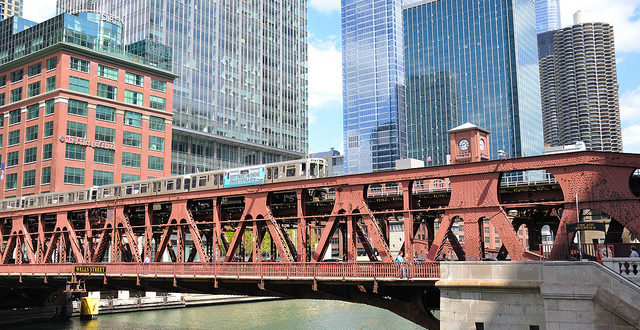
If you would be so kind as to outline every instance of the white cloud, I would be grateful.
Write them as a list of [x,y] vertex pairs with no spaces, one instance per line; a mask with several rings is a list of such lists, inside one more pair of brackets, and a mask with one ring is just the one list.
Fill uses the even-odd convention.
[[636,125],[632,125],[622,130],[623,142],[623,149],[625,153],[640,153],[640,124]]
[[587,21],[595,22],[596,21],[610,23],[614,28],[616,50],[622,52],[640,52],[640,21],[637,17],[640,10],[640,0],[616,0],[612,1],[594,0],[560,0],[562,20],[562,26],[569,26],[573,24],[573,15],[576,11],[581,10],[585,13],[585,17]]
[[341,104],[342,100],[342,77],[341,66],[342,59],[341,52],[337,46],[338,39],[333,37],[328,40],[312,40],[309,45],[309,105],[312,110],[324,107],[333,104]]
[[26,19],[37,22],[41,22],[52,17],[56,15],[56,0],[25,0],[23,3],[23,15]]
[[328,14],[336,10],[340,11],[341,1],[339,0],[311,0],[309,4],[310,7],[318,11],[323,13]]

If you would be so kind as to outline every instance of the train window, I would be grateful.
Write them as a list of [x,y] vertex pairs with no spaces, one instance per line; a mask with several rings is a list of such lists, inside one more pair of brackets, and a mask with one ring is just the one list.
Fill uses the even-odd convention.
[[279,175],[279,168],[277,167],[273,169],[273,177],[274,179],[278,179]]
[[60,194],[62,195],[58,195],[57,202],[60,203],[64,203],[65,197],[64,199],[64,195]]
[[160,186],[161,182],[154,182],[153,185],[153,192],[159,192],[160,190]]
[[69,203],[70,201],[71,203],[75,201],[74,195],[73,193],[69,193],[68,196]]
[[182,185],[182,179],[178,178],[177,180],[176,178],[176,190],[180,190]]
[[133,187],[131,186],[126,186],[125,191],[125,195],[129,195],[132,194]]
[[197,183],[197,180],[196,182],[195,177],[192,177],[191,182],[191,188],[195,188]]
[[121,187],[114,187],[114,197],[120,197],[121,195]]
[[270,168],[268,169],[267,170],[267,179],[270,180],[271,180],[272,176],[272,169]]
[[199,187],[203,187],[206,186],[207,180],[207,176],[201,176],[199,179],[198,185]]
[[139,184],[135,184],[133,187],[133,193],[136,194],[140,193],[140,186]]
[[140,188],[140,192],[143,194],[146,194],[148,189],[148,184],[144,183],[146,184],[141,184]]
[[166,187],[168,191],[173,190],[174,186],[174,184],[173,180],[170,180],[166,182]]
[[295,176],[295,165],[290,165],[286,167],[286,177],[291,177]]
[[306,163],[302,163],[301,166],[301,176],[305,176],[306,174]]
[[92,190],[91,193],[91,200],[95,200],[97,199],[97,195],[98,191],[96,190]]
[[214,175],[214,186],[217,186],[218,184],[218,175]]
[[317,176],[317,164],[315,163],[310,163],[310,176],[314,177]]

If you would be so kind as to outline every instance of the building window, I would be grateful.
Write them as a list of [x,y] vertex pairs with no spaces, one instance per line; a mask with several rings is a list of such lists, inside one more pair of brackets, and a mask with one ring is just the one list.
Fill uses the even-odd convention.
[[69,78],[69,90],[87,94],[89,93],[89,80],[79,78],[71,76]]
[[26,164],[33,163],[37,161],[37,147],[35,147],[31,148],[25,149],[24,158],[24,163]]
[[64,183],[67,184],[73,184],[84,185],[84,169],[82,168],[65,167],[64,174]]
[[30,187],[35,186],[36,178],[36,170],[27,170],[29,171],[24,171],[23,176],[23,187]]
[[166,100],[163,98],[154,96],[150,96],[150,104],[149,106],[154,109],[161,110],[165,110],[166,108]]
[[27,97],[31,97],[36,96],[40,94],[40,82],[38,81],[28,85],[28,93]]
[[19,161],[19,151],[15,151],[7,154],[7,167],[16,166],[18,165]]
[[164,169],[164,159],[160,157],[150,156],[148,156],[148,169],[153,170],[163,171]]
[[93,175],[93,185],[96,186],[100,186],[110,184],[114,183],[113,182],[113,172],[102,171],[98,170],[94,170]]
[[115,142],[115,129],[105,127],[97,126],[96,125],[95,134],[95,140],[113,143]]
[[86,117],[87,115],[88,103],[86,102],[70,99],[68,101],[68,113],[71,114],[82,116]]
[[22,98],[22,87],[17,88],[12,90],[11,91],[10,101],[13,103],[14,102],[20,101]]
[[118,70],[115,68],[110,67],[106,66],[100,64],[99,66],[98,64],[98,74],[99,76],[114,80],[118,80]]
[[5,87],[6,85],[6,75],[2,75],[4,76],[0,76],[0,88]]
[[121,182],[124,183],[134,181],[138,181],[140,180],[140,176],[139,175],[125,174],[123,173],[121,177]]
[[90,69],[90,62],[88,61],[72,57],[71,56],[70,63],[70,67],[71,69],[79,71],[88,73]]
[[56,76],[53,76],[46,79],[46,92],[48,92],[56,89]]
[[116,100],[117,94],[117,87],[105,84],[99,83],[97,83],[97,96],[114,100]]
[[153,136],[149,136],[149,150],[162,151],[164,151],[164,138],[160,137]]
[[0,106],[1,106],[5,105],[6,101],[5,93],[1,93],[0,96]]
[[49,137],[53,135],[54,131],[54,123],[53,121],[49,121],[44,124],[44,137]]
[[56,102],[52,99],[45,101],[45,116],[54,113],[55,103]]
[[75,137],[84,138],[86,138],[86,124],[71,121],[67,121],[67,135]]
[[9,134],[8,141],[8,145],[11,146],[16,145],[20,143],[20,130],[14,130],[16,131],[11,131]]
[[129,111],[125,111],[125,117],[124,124],[127,125],[138,127],[142,127],[142,114],[134,112]]
[[31,77],[35,76],[40,74],[42,70],[42,66],[41,63],[37,63],[28,67],[28,76]]
[[123,134],[123,145],[135,147],[140,148],[141,146],[141,134],[132,132],[124,131]]
[[131,153],[127,152],[123,152],[122,157],[122,165],[126,167],[129,167],[140,168],[141,158],[140,154]]
[[20,123],[21,119],[21,110],[19,109],[15,109],[17,110],[10,111],[10,125]]
[[144,78],[142,75],[134,74],[135,73],[126,72],[125,75],[125,81],[126,83],[138,86],[143,87],[144,83],[143,85]]
[[14,83],[21,81],[22,81],[24,73],[24,69],[20,69],[11,73],[11,82]]
[[495,244],[500,244],[500,238],[499,237],[495,237]]
[[165,121],[163,118],[152,116],[150,116],[149,128],[152,130],[160,131],[164,131],[165,129]]
[[7,174],[5,184],[5,188],[6,190],[15,189],[17,188],[17,173],[10,173],[12,174]]
[[158,80],[151,78],[151,89],[156,91],[165,92],[166,92],[166,82],[164,81]]
[[101,105],[97,105],[96,108],[96,117],[97,119],[111,122],[115,122],[115,108],[113,108]]
[[42,175],[41,184],[50,184],[51,180],[51,167],[46,167],[42,169]]
[[489,228],[488,227],[484,227],[484,232],[485,234],[489,234],[490,232]]
[[57,57],[53,57],[53,58],[48,59],[46,64],[47,70],[48,71],[52,70],[57,68]]
[[94,149],[94,163],[110,164],[114,165],[114,159],[115,151],[106,149],[105,149],[98,148]]
[[[0,148],[4,147],[3,146],[3,139],[4,135],[2,134],[0,134]],[[1,162],[1,153],[0,155],[0,164]]]
[[25,142],[28,142],[33,141],[38,139],[38,125],[34,125],[26,128],[26,137]]
[[68,159],[84,161],[85,159],[86,147],[84,146],[72,144],[66,144],[65,158]]
[[135,105],[142,106],[143,104],[143,93],[129,90],[125,90],[125,94],[124,101],[127,103]]
[[489,237],[485,237],[485,244],[489,244],[490,242],[490,238]]
[[30,120],[35,119],[39,117],[39,112],[40,106],[39,104],[35,104],[27,107],[27,120]]
[[43,160],[47,160],[52,158],[52,144],[47,144],[43,145]]

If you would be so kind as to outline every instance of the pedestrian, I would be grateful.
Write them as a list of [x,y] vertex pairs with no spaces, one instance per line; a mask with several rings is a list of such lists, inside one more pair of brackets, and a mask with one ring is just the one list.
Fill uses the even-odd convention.
[[629,257],[632,258],[640,258],[640,256],[635,246],[631,246],[631,252]]
[[403,255],[403,251],[400,251],[397,256],[395,260],[397,264],[397,275],[400,279],[401,278],[405,277],[404,260]]

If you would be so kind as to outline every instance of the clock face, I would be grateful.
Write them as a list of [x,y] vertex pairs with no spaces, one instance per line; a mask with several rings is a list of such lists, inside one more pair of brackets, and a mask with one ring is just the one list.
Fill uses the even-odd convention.
[[463,151],[467,151],[469,148],[470,144],[468,140],[467,139],[463,139],[459,141],[458,145],[460,150]]
[[480,139],[479,144],[480,150],[483,151],[485,150],[485,143],[484,139]]

